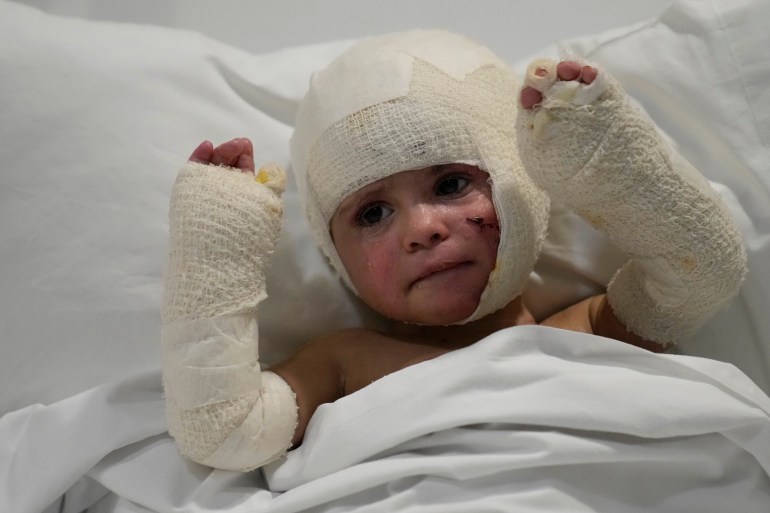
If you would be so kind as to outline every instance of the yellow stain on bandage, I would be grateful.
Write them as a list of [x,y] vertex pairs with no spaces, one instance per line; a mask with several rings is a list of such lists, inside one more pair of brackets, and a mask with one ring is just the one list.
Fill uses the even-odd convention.
[[262,184],[266,184],[270,179],[270,175],[266,168],[260,168],[256,174],[255,179],[258,183]]

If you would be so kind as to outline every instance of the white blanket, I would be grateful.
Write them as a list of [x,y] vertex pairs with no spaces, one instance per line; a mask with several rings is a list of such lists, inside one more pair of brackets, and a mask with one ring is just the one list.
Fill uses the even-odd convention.
[[[68,487],[71,476],[88,473],[64,502],[73,512],[94,505],[117,511],[197,512],[396,511],[636,512],[640,511],[767,512],[770,501],[770,399],[731,364],[677,355],[656,355],[609,339],[542,327],[518,327],[501,331],[470,347],[399,371],[342,400],[322,406],[313,418],[302,446],[260,473],[242,474],[207,469],[182,460],[164,431],[159,376],[152,374],[121,385],[105,387],[48,407],[17,413],[28,424],[25,430],[14,429],[12,417],[0,427],[4,450],[21,475],[37,475],[47,489],[0,506],[6,512],[36,512]],[[87,430],[70,412],[92,419]],[[21,434],[15,441],[4,435],[12,432]]]

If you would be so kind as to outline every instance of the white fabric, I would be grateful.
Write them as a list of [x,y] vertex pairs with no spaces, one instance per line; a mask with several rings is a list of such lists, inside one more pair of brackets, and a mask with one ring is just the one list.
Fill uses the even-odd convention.
[[[767,164],[770,160],[770,93],[764,84],[770,79],[770,59],[763,49],[770,47],[770,34],[766,29],[770,15],[770,3],[762,1],[713,2],[676,1],[657,20],[624,30],[617,30],[564,43],[565,53],[581,55],[604,66],[640,104],[667,135],[677,150],[709,179],[729,208],[742,234],[746,248],[748,273],[737,298],[703,327],[697,336],[681,345],[681,352],[733,362],[766,390],[770,390],[770,318],[766,314],[770,296],[770,177]],[[606,263],[618,256],[604,242],[597,246],[585,237],[592,237],[590,229],[573,230],[574,218],[569,214],[557,227],[565,236],[552,247],[547,241],[543,253],[561,265],[581,267],[598,282],[607,284],[617,266],[608,272]]]
[[[0,452],[0,511],[16,513],[38,513],[55,500],[51,512],[81,513],[169,511],[188,500],[201,502],[218,511],[249,509],[243,504],[280,495],[263,489],[260,475],[211,471],[183,460],[165,430],[158,360],[159,308],[168,193],[177,168],[199,140],[251,136],[262,158],[286,163],[291,122],[310,75],[350,45],[347,41],[253,56],[193,34],[134,25],[107,24],[52,17],[19,5],[0,1],[0,109],[5,123],[0,124],[0,260],[2,267],[0,294]],[[679,0],[654,21],[565,43],[569,50],[604,65],[676,143],[679,150],[713,182],[738,221],[747,249],[750,272],[737,299],[680,350],[735,363],[765,390],[770,390],[770,283],[770,178],[768,174],[770,127],[769,3],[757,0]],[[286,225],[268,276],[268,298],[260,307],[260,336],[264,361],[275,361],[315,334],[361,322],[361,316],[316,251],[291,179],[285,197]],[[588,226],[556,205],[539,265],[526,293],[534,310],[541,316],[601,289],[624,260]],[[285,498],[286,509],[332,496],[325,481],[307,483]],[[739,397],[752,387],[742,379],[718,378]],[[638,510],[649,511],[650,492],[637,487]],[[364,447],[374,432],[357,433],[348,440]],[[395,415],[394,405],[369,402],[358,413],[377,406]],[[719,374],[725,365],[703,362],[707,374]],[[626,384],[617,379],[602,387],[607,395]],[[707,432],[711,421],[692,417]],[[67,491],[65,507],[56,498]],[[507,34],[516,49],[518,35]],[[406,480],[391,489],[406,489]]]
[[[169,438],[150,435],[163,432],[159,376],[144,381],[146,399],[111,386],[47,408],[21,413],[31,429],[14,431],[13,457],[33,463],[36,449],[45,448],[56,465],[49,465],[46,475],[68,481],[74,473],[69,467],[89,469],[85,483],[91,500],[106,488],[119,497],[117,511],[195,512],[394,511],[410,508],[414,511],[533,511],[606,512],[677,511],[765,513],[770,495],[770,399],[731,365],[708,360],[674,355],[656,355],[612,340],[537,326],[506,329],[468,348],[417,365],[391,375],[335,403],[322,406],[312,420],[302,446],[274,464],[262,476],[211,470],[182,462]],[[67,429],[68,445],[50,443],[70,407],[76,406],[106,430],[97,447],[84,435]],[[12,494],[22,506],[4,511],[29,512],[53,497],[51,488],[44,494]],[[135,411],[139,399],[155,406],[139,415]],[[123,446],[138,436],[148,437],[135,445]],[[8,440],[9,424],[4,423],[3,440]],[[110,443],[118,450],[106,456]],[[123,388],[137,390],[129,382]]]
[[[634,333],[665,346],[683,341],[692,336],[719,310],[725,307],[738,291],[746,273],[746,258],[740,233],[727,208],[707,182],[688,162],[671,149],[645,115],[629,101],[621,85],[600,66],[593,64],[598,74],[589,86],[575,81],[560,81],[557,76],[557,61],[538,59],[528,67],[523,86],[534,88],[542,94],[542,101],[531,109],[522,109],[516,122],[520,155],[527,171],[536,183],[603,233],[631,259],[614,276],[607,289],[608,301],[615,315]],[[586,60],[576,59],[583,66],[590,65]]]
[[[179,172],[169,198],[169,255],[164,276],[164,302],[161,314],[164,324],[172,324],[178,321],[193,320],[237,313],[255,313],[257,304],[266,298],[265,274],[280,232],[282,217],[281,195],[285,184],[285,172],[278,166],[261,168],[257,176],[232,168],[201,164],[187,161]],[[263,183],[258,182],[259,177],[267,177]]]
[[486,48],[462,36],[438,30],[421,30],[368,38],[354,46],[313,77],[308,93],[300,105],[291,144],[292,166],[312,230],[332,266],[354,292],[355,287],[341,261],[330,234],[330,221],[342,199],[363,187],[395,173],[455,162],[475,165],[488,172],[500,230],[497,261],[474,312],[458,324],[475,320],[503,308],[522,293],[544,241],[550,201],[525,172],[516,151],[515,126],[519,81],[508,66]]
[[174,401],[179,408],[187,409],[209,405],[253,392],[261,387],[258,358],[258,323],[255,315],[236,314],[181,321],[164,326],[162,330],[161,360],[166,378],[175,385]]
[[278,375],[268,370],[261,374],[261,382],[258,401],[252,405],[245,419],[234,429],[228,432],[226,437],[213,453],[209,454],[201,463],[216,468],[242,471],[251,470],[273,461],[284,455],[290,447],[297,424],[297,406],[296,397],[290,386]]
[[[256,56],[192,33],[147,26],[95,22],[51,16],[21,4],[0,1],[0,64],[5,71],[0,80],[0,158],[3,164],[0,174],[0,347],[0,415],[36,403],[49,404],[104,383],[158,367],[162,274],[167,246],[168,196],[177,171],[200,141],[208,139],[219,143],[234,137],[252,138],[258,166],[271,160],[287,166],[291,123],[311,72],[325,65],[350,43],[338,42]],[[280,361],[308,340],[332,329],[361,324],[362,312],[329,270],[308,229],[291,179],[284,197],[286,225],[295,227],[280,238],[266,279],[269,297],[260,306],[261,361],[270,364]]]
[[[363,40],[335,60],[336,73],[316,73],[311,77],[308,97],[304,100],[306,107],[314,115],[303,118],[302,137],[308,141],[297,144],[312,144],[332,124],[364,108],[399,98],[408,94],[412,77],[412,68],[416,59],[428,62],[457,81],[463,81],[468,74],[485,65],[492,64],[502,67],[508,66],[483,45],[468,45],[461,35],[447,33],[438,38],[434,31],[411,31],[406,33],[391,34]],[[304,169],[308,163],[295,160],[294,165]],[[351,88],[351,73],[355,74],[356,86]],[[303,182],[299,181],[300,194],[304,196]],[[300,152],[296,158],[302,159],[307,156]],[[366,66],[366,73],[361,72],[361,66]]]
[[280,233],[282,210],[281,196],[286,182],[284,170],[275,165],[262,167],[255,173],[244,173],[239,169],[187,162],[178,173],[169,199],[169,254],[164,279],[161,340],[164,389],[166,393],[168,429],[183,454],[195,461],[218,468],[244,471],[251,470],[279,457],[290,447],[297,421],[297,403],[294,393],[282,379],[274,374],[262,375],[259,360],[257,306],[266,297],[265,273]]
[[[208,138],[220,142],[236,136],[251,136],[260,163],[273,160],[288,165],[288,141],[295,112],[312,72],[321,69],[351,44],[343,41],[254,56],[195,34],[145,26],[94,22],[50,16],[17,3],[0,2],[0,62],[6,71],[0,81],[0,106],[6,122],[0,124],[0,206],[0,231],[2,354],[0,361],[0,414],[35,403],[50,403],[109,381],[159,366],[157,354],[162,267],[165,253],[167,198],[176,171],[198,141]],[[679,150],[715,183],[739,223],[748,251],[749,275],[737,299],[681,350],[733,362],[770,391],[770,321],[764,306],[770,303],[770,185],[766,170],[770,120],[766,84],[769,73],[766,1],[709,2],[679,1],[658,20],[569,42],[569,52],[585,55],[606,67],[674,140]],[[269,298],[260,307],[261,359],[268,364],[282,360],[308,339],[331,330],[371,321],[330,270],[312,238],[291,176],[284,196],[285,225],[267,276]],[[544,249],[526,292],[529,306],[540,318],[602,289],[624,259],[584,223],[555,204]],[[522,73],[530,58],[517,68]]]

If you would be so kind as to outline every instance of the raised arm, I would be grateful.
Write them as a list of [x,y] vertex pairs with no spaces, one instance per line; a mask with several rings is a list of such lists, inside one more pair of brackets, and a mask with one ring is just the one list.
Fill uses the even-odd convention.
[[619,84],[601,69],[570,61],[561,64],[546,59],[530,64],[522,93],[522,107],[517,124],[518,141],[523,163],[535,181],[553,197],[565,203],[600,231],[629,256],[629,262],[617,272],[609,286],[606,301],[594,300],[595,320],[607,329],[617,320],[639,337],[665,345],[675,343],[692,335],[737,293],[746,271],[746,259],[740,234],[724,204],[699,172],[664,142],[651,122],[631,104]]
[[[162,357],[169,432],[175,439],[182,454],[195,461],[213,467],[232,470],[250,470],[281,456],[290,446],[297,419],[297,408],[293,391],[280,377],[270,372],[261,372],[258,359],[257,305],[265,296],[264,272],[280,230],[281,216],[280,196],[285,182],[285,174],[276,166],[265,168],[254,174],[253,170],[224,167],[210,164],[239,165],[239,155],[252,146],[245,140],[237,140],[215,150],[209,143],[202,143],[179,173],[171,194],[169,221],[169,249],[162,316]],[[235,147],[236,159],[231,162],[227,153]]]

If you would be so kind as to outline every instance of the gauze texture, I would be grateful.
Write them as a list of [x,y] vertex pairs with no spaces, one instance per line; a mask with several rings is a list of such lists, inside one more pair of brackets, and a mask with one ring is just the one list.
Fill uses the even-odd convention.
[[266,168],[256,175],[266,184],[257,184],[254,175],[233,169],[188,162],[178,175],[171,194],[169,221],[169,257],[165,277],[162,335],[163,376],[169,432],[175,439],[182,454],[202,464],[230,470],[251,470],[283,455],[290,445],[297,421],[296,400],[290,387],[275,373],[260,371],[258,348],[257,305],[265,296],[265,269],[280,231],[282,207],[280,199],[286,176],[278,167]]
[[545,238],[549,205],[548,198],[525,173],[517,153],[514,127],[516,118],[519,83],[510,68],[486,48],[464,37],[442,31],[412,31],[366,39],[353,47],[312,78],[309,90],[300,106],[291,145],[293,168],[311,227],[321,248],[346,284],[356,291],[338,256],[329,232],[329,223],[340,202],[349,194],[373,182],[399,172],[455,162],[475,165],[489,173],[493,198],[500,225],[500,239],[497,262],[475,312],[461,323],[477,319],[502,308],[521,293]]
[[737,293],[746,271],[746,258],[740,234],[727,208],[702,175],[664,141],[648,118],[631,103],[619,83],[600,69],[598,76],[590,85],[556,80],[556,61],[533,61],[528,70],[525,84],[543,93],[543,102],[530,111],[522,111],[517,124],[519,147],[528,172],[555,199],[562,201],[608,237],[620,249],[630,257],[630,261],[616,273],[608,288],[608,300],[616,316],[633,332],[647,339],[664,344],[676,343],[691,336]]

